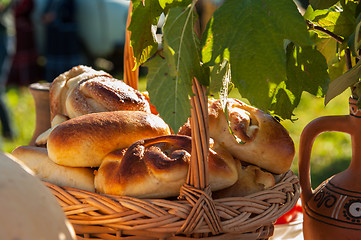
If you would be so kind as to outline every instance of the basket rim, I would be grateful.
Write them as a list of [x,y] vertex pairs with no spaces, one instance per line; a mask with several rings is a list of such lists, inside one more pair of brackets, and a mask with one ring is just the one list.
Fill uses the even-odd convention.
[[[69,221],[77,229],[88,226],[90,230],[97,227],[107,228],[111,231],[107,234],[114,234],[114,232],[125,231],[129,233],[140,231],[146,231],[150,233],[169,235],[177,235],[180,228],[184,222],[192,208],[188,201],[180,199],[142,199],[131,197],[110,195],[90,192],[70,187],[63,187],[43,181],[57,199]],[[273,225],[276,220],[291,209],[297,202],[300,196],[300,187],[298,178],[290,169],[277,184],[269,189],[257,192],[253,194],[243,197],[233,197],[214,199],[217,213],[220,216],[223,232],[214,235],[208,224],[203,221],[194,232],[193,234],[209,234],[213,236],[225,234],[250,234],[250,232],[259,232],[261,227]],[[77,234],[83,234],[83,232],[77,232]],[[274,233],[271,231],[270,236]]]

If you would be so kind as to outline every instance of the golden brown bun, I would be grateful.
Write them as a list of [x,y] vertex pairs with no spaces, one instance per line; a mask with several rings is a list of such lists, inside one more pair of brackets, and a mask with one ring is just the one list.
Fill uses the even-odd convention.
[[11,153],[14,157],[21,161],[33,171],[40,179],[54,184],[60,186],[64,186],[76,188],[94,192],[94,174],[92,169],[88,168],[81,168],[67,167],[59,165],[50,160],[48,156],[46,148],[43,148],[31,146],[19,146]]
[[[210,137],[223,146],[237,159],[253,164],[273,173],[280,174],[289,170],[291,166],[295,153],[295,149],[293,141],[289,135],[288,131],[277,121],[270,115],[258,109],[248,105],[237,99],[228,99],[227,104],[227,109],[229,124],[228,124],[226,116],[223,111],[220,100],[209,100],[209,121]],[[234,135],[230,132],[230,128]],[[234,136],[238,138],[237,140]]]
[[65,121],[53,129],[48,138],[47,147],[50,159],[59,164],[67,166],[80,167],[98,167],[106,155],[114,150],[128,147],[136,141],[141,139],[171,134],[170,129],[166,123],[159,117],[153,114],[141,111],[114,111],[112,112],[107,112],[88,114]]
[[[227,110],[229,122],[228,122],[220,101],[221,100],[209,99],[208,103],[209,115],[209,123],[210,137],[223,146],[236,158],[260,167],[273,173],[278,174],[285,173],[290,169],[295,153],[294,143],[286,129],[270,115],[258,109],[248,105],[239,100],[230,98],[227,102]],[[185,135],[190,135],[190,119],[179,129],[178,134]]]
[[[181,186],[185,183],[190,159],[191,145],[191,138],[186,136],[169,135],[153,138],[140,140],[135,143],[126,150],[121,150],[115,151],[107,155],[96,173],[95,180],[96,191],[107,194],[132,196],[142,198],[161,198],[178,196]],[[237,171],[234,158],[228,152],[217,149],[218,153],[210,148],[209,157],[209,170],[210,178],[209,182],[212,190],[218,190],[230,186],[237,180]]]
[[230,187],[223,189],[219,191],[213,192],[212,196],[216,199],[218,198],[235,197],[241,197],[249,195],[269,188],[275,185],[275,180],[274,176],[270,173],[265,171],[254,165],[242,166],[239,160],[237,164],[238,174],[238,179],[236,183]]
[[132,111],[156,112],[154,106],[150,105],[149,99],[147,93],[142,93],[125,84],[124,82],[114,78],[109,74],[103,71],[97,71],[90,67],[79,65],[60,75],[50,84],[49,96],[51,119],[51,128],[39,135],[35,142],[35,146],[46,146],[50,132],[60,123],[72,118],[91,113],[114,111],[119,111],[123,110]]
[[122,81],[114,78],[109,74],[103,71],[96,71],[90,67],[79,65],[60,75],[52,82],[49,92],[51,117],[52,120],[57,115],[63,115],[69,118],[73,118],[82,115],[90,113],[110,111],[129,110],[133,110],[150,112],[150,107],[148,102],[145,98],[143,94],[127,85]]

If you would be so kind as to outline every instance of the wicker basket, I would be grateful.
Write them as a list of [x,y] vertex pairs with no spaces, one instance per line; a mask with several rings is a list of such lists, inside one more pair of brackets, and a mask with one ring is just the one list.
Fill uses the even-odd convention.
[[266,239],[273,235],[273,222],[295,205],[300,194],[299,190],[298,179],[292,172],[288,172],[280,182],[276,184],[273,188],[244,197],[236,197],[213,200],[208,189],[202,190],[187,184],[183,188],[180,195],[181,199],[174,200],[158,199],[140,199],[123,196],[116,196],[102,195],[67,187],[59,187],[50,183],[46,183],[61,205],[67,217],[72,224],[79,239],[107,239],[111,240],[128,239],[167,239],[171,240],[196,239]]
[[[191,98],[192,146],[191,160],[186,182],[181,188],[178,199],[140,199],[124,196],[113,196],[94,193],[67,187],[61,187],[45,182],[62,207],[67,217],[72,224],[79,239],[107,239],[111,240],[128,239],[169,239],[173,240],[194,239],[266,239],[273,235],[273,223],[281,216],[292,208],[300,197],[300,188],[298,178],[289,170],[274,187],[245,197],[237,197],[218,199],[213,199],[208,182],[208,169],[207,159],[209,148],[208,119],[206,89],[194,78],[192,87],[195,95]],[[137,89],[138,73],[133,70],[132,51],[129,45],[130,32],[127,32],[126,36],[124,81]]]

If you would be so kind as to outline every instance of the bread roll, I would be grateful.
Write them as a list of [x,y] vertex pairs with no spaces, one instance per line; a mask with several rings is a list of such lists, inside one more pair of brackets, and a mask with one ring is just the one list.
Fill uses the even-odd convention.
[[[170,135],[141,140],[135,143],[126,150],[122,150],[115,151],[107,155],[96,173],[95,180],[96,191],[103,193],[117,195],[124,195],[142,198],[161,198],[178,196],[180,191],[181,186],[185,183],[189,165],[191,149],[191,138],[186,136]],[[218,190],[233,185],[238,178],[237,171],[234,159],[228,152],[217,149],[217,152],[210,148],[208,164],[210,177],[209,182],[212,190]]]
[[242,166],[241,162],[237,160],[238,179],[236,183],[230,187],[223,189],[219,191],[213,192],[212,196],[216,199],[218,198],[237,197],[241,197],[245,196],[261,191],[265,190],[275,185],[275,177],[271,173],[267,172],[256,166],[250,165]]
[[60,186],[66,186],[89,191],[94,192],[94,174],[92,168],[81,168],[67,167],[59,165],[50,160],[48,156],[46,148],[43,148],[31,146],[20,146],[12,151],[11,155],[21,161],[34,172],[36,176],[43,180],[54,184]]
[[[248,105],[237,99],[227,99],[227,111],[225,112],[220,100],[209,99],[208,103],[209,115],[209,123],[210,137],[223,146],[237,159],[260,167],[273,173],[278,174],[286,172],[290,169],[295,153],[294,143],[286,129],[270,115],[258,109]],[[189,121],[179,129],[178,134],[186,135],[190,135],[190,125]]]
[[58,76],[52,83],[49,91],[51,118],[52,119],[57,115],[63,115],[69,118],[73,118],[82,115],[90,113],[109,111],[129,110],[133,110],[150,112],[150,107],[148,102],[145,98],[143,94],[127,85],[122,81],[114,78],[109,74],[103,71],[97,71],[89,67],[80,65],[72,68],[72,69]]
[[52,83],[49,90],[49,94],[51,121],[51,128],[39,135],[35,142],[35,146],[45,146],[50,133],[58,124],[72,118],[91,113],[126,110],[131,111],[142,111],[156,113],[155,107],[151,105],[147,93],[142,93],[129,86],[122,81],[114,78],[109,74],[103,71],[97,71],[88,66],[79,65],[64,73],[58,76]]
[[250,163],[276,174],[284,173],[290,169],[295,153],[295,149],[293,141],[289,135],[288,131],[277,121],[270,115],[258,109],[248,105],[237,99],[228,99],[227,104],[227,111],[229,122],[224,112],[220,100],[209,100],[209,121],[210,137],[223,146],[237,159]]
[[88,114],[65,121],[53,129],[49,136],[47,144],[48,153],[51,160],[58,164],[67,166],[80,167],[99,167],[104,157],[109,153],[115,150],[128,147],[136,141],[141,139],[171,134],[170,128],[161,118],[153,114],[141,111],[115,111],[111,112],[107,112]]

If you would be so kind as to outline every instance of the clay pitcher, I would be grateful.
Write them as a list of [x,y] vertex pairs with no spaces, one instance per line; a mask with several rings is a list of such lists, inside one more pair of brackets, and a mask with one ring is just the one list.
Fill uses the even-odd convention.
[[[302,132],[300,140],[299,159],[299,178],[302,191],[301,195],[304,217],[303,229],[304,235],[304,239],[308,240],[327,239],[361,239],[361,111],[357,108],[355,99],[349,98],[350,115],[326,116],[318,118],[309,123]],[[349,166],[345,171],[338,173],[326,180],[314,190],[311,188],[310,171],[310,159],[312,146],[316,137],[321,133],[327,131],[336,131],[350,134],[352,146],[352,157]]]
[[30,92],[31,93],[35,103],[35,112],[36,116],[35,129],[33,133],[33,135],[29,145],[34,145],[36,138],[42,133],[49,129],[51,125],[50,116],[49,92],[50,83],[33,83],[28,88]]

